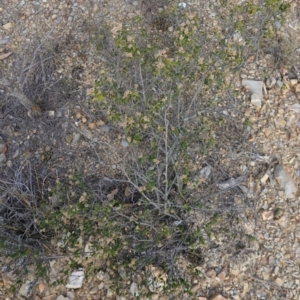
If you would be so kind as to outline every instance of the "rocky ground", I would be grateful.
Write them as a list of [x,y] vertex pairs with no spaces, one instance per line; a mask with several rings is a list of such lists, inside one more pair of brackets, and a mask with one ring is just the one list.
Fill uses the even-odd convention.
[[[293,1],[286,23],[279,28],[286,41],[294,41],[289,58],[282,64],[274,64],[274,50],[259,57],[250,57],[235,79],[236,90],[243,90],[243,94],[235,99],[233,107],[224,102],[220,107],[225,118],[235,118],[239,112],[241,121],[247,125],[246,135],[247,147],[240,150],[237,145],[224,145],[217,154],[231,180],[218,183],[221,190],[236,186],[239,191],[234,198],[235,205],[244,206],[242,199],[247,198],[251,204],[241,215],[246,234],[256,237],[242,252],[240,259],[233,259],[227,254],[220,258],[213,250],[206,253],[199,269],[201,276],[191,279],[191,294],[183,291],[169,295],[163,293],[163,286],[168,276],[157,267],[151,266],[129,278],[122,273],[122,265],[118,270],[126,285],[120,296],[116,296],[111,288],[115,284],[112,272],[101,270],[101,263],[93,256],[85,257],[83,265],[90,263],[98,267],[95,276],[85,277],[77,270],[77,286],[59,282],[61,271],[71,274],[73,270],[64,267],[71,262],[69,256],[58,253],[52,257],[48,257],[49,269],[46,277],[37,277],[29,263],[27,273],[19,280],[17,272],[23,263],[12,258],[1,257],[0,299],[70,299],[133,299],[143,291],[142,284],[145,277],[152,282],[147,288],[158,293],[148,299],[209,299],[213,300],[230,299],[299,299],[300,232],[298,227],[300,203],[298,191],[300,176],[299,156],[300,122],[298,115],[300,111],[300,66],[299,25],[300,3]],[[104,20],[114,28],[140,14],[150,20],[162,5],[156,2],[117,0],[106,1],[84,0],[1,0],[0,5],[0,129],[0,167],[6,172],[0,173],[0,184],[6,184],[5,174],[16,170],[43,174],[52,183],[59,177],[67,180],[80,171],[91,180],[105,176],[117,177],[120,158],[129,157],[128,145],[123,132],[108,122],[104,116],[88,105],[87,96],[98,75],[99,66],[105,58],[99,56],[89,34],[97,35],[97,30]],[[191,1],[180,3],[184,8],[207,13],[207,23],[213,24],[215,16],[209,1]],[[89,252],[89,242],[79,240],[79,246]],[[188,269],[188,262],[183,257],[179,264]],[[107,152],[111,153],[109,160],[105,159]]]

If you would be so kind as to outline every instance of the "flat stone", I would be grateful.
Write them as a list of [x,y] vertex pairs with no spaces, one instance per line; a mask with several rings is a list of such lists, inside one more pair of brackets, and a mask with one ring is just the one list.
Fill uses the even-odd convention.
[[93,7],[93,12],[95,13],[99,11],[99,6],[95,3]]
[[55,115],[55,111],[51,110],[52,111],[48,111],[49,118],[50,117],[54,117]]
[[106,296],[107,298],[111,298],[113,295],[113,291],[112,290],[108,288],[107,291]]
[[209,177],[211,173],[212,168],[210,166],[206,166],[204,167],[200,170],[199,175],[200,179],[205,180],[207,180]]
[[296,86],[294,85],[298,84],[298,80],[296,79],[291,79],[290,82],[291,86]]
[[251,94],[257,94],[260,100],[261,99],[263,98],[263,89],[265,89],[265,83],[263,81],[247,80],[242,80],[242,85],[246,87],[248,87],[247,88]]
[[277,80],[276,85],[277,87],[281,89],[283,85],[283,82],[281,80]]
[[300,91],[300,83],[296,85],[295,86],[294,88],[296,93],[299,93]]
[[105,288],[105,284],[106,283],[102,282],[98,285],[98,289],[101,290]]
[[137,283],[133,282],[132,283],[130,287],[130,291],[131,293],[134,297],[138,297],[139,296],[138,287]]
[[177,5],[181,8],[186,8],[186,3],[185,2],[181,2]]
[[12,23],[10,22],[8,23],[7,23],[2,26],[4,28],[2,29],[9,30],[12,28]]
[[72,141],[72,145],[76,145],[79,141],[81,137],[81,135],[82,134],[78,133],[76,134],[75,134]]
[[292,178],[285,169],[282,165],[277,165],[274,171],[274,174],[275,178],[281,189],[283,189],[287,198],[291,198],[289,199],[295,198],[298,189]]
[[210,297],[210,300],[225,300],[227,299],[222,296],[222,295],[218,294],[220,295],[217,295]]
[[75,295],[73,291],[67,291],[67,297],[71,300],[75,300]]
[[279,278],[276,278],[275,283],[279,285],[280,286],[282,286],[284,282],[281,278],[277,277]]
[[74,289],[78,289],[82,287],[84,277],[84,273],[81,267],[77,270],[72,272],[70,276],[69,277],[69,282],[66,286],[66,288]]
[[262,102],[260,98],[257,94],[252,94],[251,97],[251,101],[252,105],[256,107],[257,108],[261,108],[262,104]]
[[300,104],[299,103],[295,103],[295,104],[287,106],[288,109],[293,111],[297,113],[299,113],[300,111]]
[[267,173],[265,174],[264,175],[260,180],[263,185],[265,185],[269,177],[269,176]]
[[8,43],[9,39],[7,38],[2,39],[0,41],[0,45],[6,45]]
[[5,162],[6,161],[6,157],[4,153],[0,153],[0,163]]
[[32,286],[32,282],[30,281],[26,281],[21,287],[19,291],[19,294],[25,297],[27,297],[31,294],[30,293]]
[[56,300],[71,300],[67,297],[63,297],[65,296],[61,295],[59,296],[58,296]]
[[124,139],[122,139],[121,144],[121,145],[123,148],[127,148],[129,145],[129,143]]
[[224,282],[227,276],[227,273],[225,271],[221,271],[217,276],[218,279],[223,282],[223,280]]
[[95,123],[89,123],[88,127],[90,128],[88,129],[94,130],[96,125]]

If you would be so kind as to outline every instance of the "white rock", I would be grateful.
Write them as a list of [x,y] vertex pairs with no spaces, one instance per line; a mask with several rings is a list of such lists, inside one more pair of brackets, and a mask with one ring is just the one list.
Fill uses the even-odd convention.
[[82,134],[78,133],[74,135],[74,137],[72,141],[72,145],[76,145],[79,141],[81,137],[81,135]]
[[71,300],[75,300],[75,295],[73,291],[67,291],[67,297]]
[[0,45],[4,45],[8,43],[9,39],[7,38],[3,38],[5,39],[0,39]]
[[99,7],[96,2],[93,7],[93,12],[95,13],[99,11]]
[[267,173],[265,174],[264,175],[260,180],[263,185],[265,185],[267,180],[268,180],[269,176]]
[[276,84],[278,88],[282,88],[283,84],[284,83],[280,80],[277,80]]
[[221,295],[218,295],[214,296],[210,299],[213,300],[226,300],[226,298],[225,298]]
[[182,8],[186,8],[186,5],[188,5],[184,2],[180,2],[178,5],[178,7]]
[[98,285],[98,289],[101,290],[105,288],[105,284],[106,283],[102,282]]
[[48,114],[50,117],[54,117],[55,115],[55,111],[48,111]]
[[9,30],[12,28],[12,23],[10,22],[8,23],[7,23],[2,26],[4,28],[2,29]]
[[182,220],[177,220],[179,221],[175,221],[171,224],[174,226],[179,226],[182,222]]
[[121,145],[123,148],[127,148],[129,145],[129,143],[124,139],[122,139],[121,144]]
[[291,199],[295,197],[298,190],[297,186],[296,185],[291,177],[286,171],[283,167],[282,165],[277,165],[274,171],[274,175],[276,180],[281,188],[284,190],[286,197]]
[[294,88],[296,93],[299,93],[300,91],[300,83],[294,86]]
[[0,163],[5,162],[6,161],[6,157],[4,153],[0,153]]
[[70,276],[69,277],[69,282],[66,286],[66,288],[68,288],[77,289],[82,287],[82,285],[84,277],[84,273],[81,267],[76,271],[72,272]]
[[138,287],[137,283],[133,282],[132,283],[130,287],[130,291],[133,296],[137,297],[139,296]]
[[298,84],[298,79],[291,79],[290,82],[291,86],[294,86]]
[[295,104],[287,106],[288,109],[293,111],[297,113],[299,113],[300,111],[300,104],[299,103],[295,103]]
[[112,290],[108,288],[107,291],[106,296],[107,298],[111,298],[113,295],[113,294]]
[[279,285],[280,286],[282,286],[284,282],[284,280],[278,277],[277,277],[275,281],[275,283]]
[[262,104],[262,102],[260,98],[257,94],[252,94],[251,97],[251,101],[252,105],[256,107],[257,108],[261,108]]
[[61,295],[59,296],[58,296],[56,300],[71,300],[67,297],[63,297],[65,296]]
[[204,179],[208,179],[208,178],[211,173],[211,166],[205,166],[207,167],[203,167],[200,171],[200,177]]
[[28,297],[30,293],[32,286],[32,282],[30,281],[26,281],[21,287],[19,291],[19,294],[25,297]]
[[263,89],[267,94],[266,90],[265,85],[263,81],[247,80],[242,80],[242,85],[248,88],[248,89],[251,94],[257,94],[260,99],[264,98],[263,97]]
[[58,118],[59,118],[63,116],[63,113],[62,109],[58,108],[58,110],[57,108],[55,112],[57,117]]

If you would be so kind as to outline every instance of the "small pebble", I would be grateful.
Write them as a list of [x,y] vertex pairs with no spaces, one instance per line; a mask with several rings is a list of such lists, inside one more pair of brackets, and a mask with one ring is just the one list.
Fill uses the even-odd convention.
[[123,139],[122,138],[121,145],[123,148],[127,148],[129,145],[127,141]]
[[92,130],[95,129],[95,125],[96,127],[95,123],[89,123],[88,127],[90,127],[88,128]]
[[8,23],[7,23],[2,26],[4,28],[2,29],[9,30],[12,28],[12,23],[10,22]]
[[251,99],[251,101],[252,105],[256,107],[257,108],[261,108],[262,104],[262,102],[260,98],[257,94],[252,94]]

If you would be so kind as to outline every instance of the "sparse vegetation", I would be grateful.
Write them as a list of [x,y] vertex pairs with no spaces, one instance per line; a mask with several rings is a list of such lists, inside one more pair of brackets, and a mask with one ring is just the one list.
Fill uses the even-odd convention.
[[[169,277],[164,282],[164,291],[180,289],[191,295],[191,285],[188,281],[189,276],[201,276],[197,268],[202,262],[207,251],[218,251],[233,259],[240,259],[250,251],[253,238],[245,233],[240,215],[253,204],[237,186],[221,191],[215,184],[230,177],[222,168],[220,150],[230,144],[246,147],[247,141],[241,136],[251,124],[250,118],[230,118],[224,112],[229,106],[233,116],[237,108],[235,102],[241,92],[236,89],[236,79],[241,69],[249,59],[259,59],[260,53],[277,53],[278,63],[286,60],[293,48],[292,42],[282,45],[277,38],[277,30],[283,23],[289,4],[279,0],[266,0],[261,6],[248,1],[238,6],[226,0],[216,5],[217,18],[215,26],[206,26],[208,21],[200,14],[178,8],[177,3],[157,13],[150,23],[143,17],[134,18],[131,24],[102,25],[100,29],[91,28],[89,47],[94,47],[100,57],[104,58],[98,70],[98,76],[88,94],[86,104],[90,111],[101,115],[109,125],[117,129],[118,140],[124,143],[126,149],[116,149],[114,145],[105,144],[106,152],[104,157],[107,163],[116,165],[115,178],[102,177],[95,181],[81,173],[74,172],[68,177],[61,178],[59,174],[49,173],[53,152],[48,149],[43,152],[43,167],[36,168],[34,161],[0,173],[0,222],[1,254],[26,261],[25,266],[37,261],[36,276],[46,276],[50,256],[57,254],[71,256],[71,263],[66,269],[85,265],[88,276],[94,276],[103,267],[110,270],[114,277],[119,279],[114,286],[116,294],[120,294],[129,277],[151,265],[161,268]],[[142,282],[140,295],[151,296],[146,282]],[[205,177],[198,172],[205,166],[212,167],[212,173]],[[243,205],[237,206],[234,201],[235,196],[240,196]],[[180,269],[180,259],[188,266],[184,271]],[[72,89],[66,78],[62,85]],[[30,85],[23,89],[29,95]],[[96,146],[102,142],[90,139]],[[120,276],[120,265],[126,275]],[[66,280],[67,271],[60,280]]]

